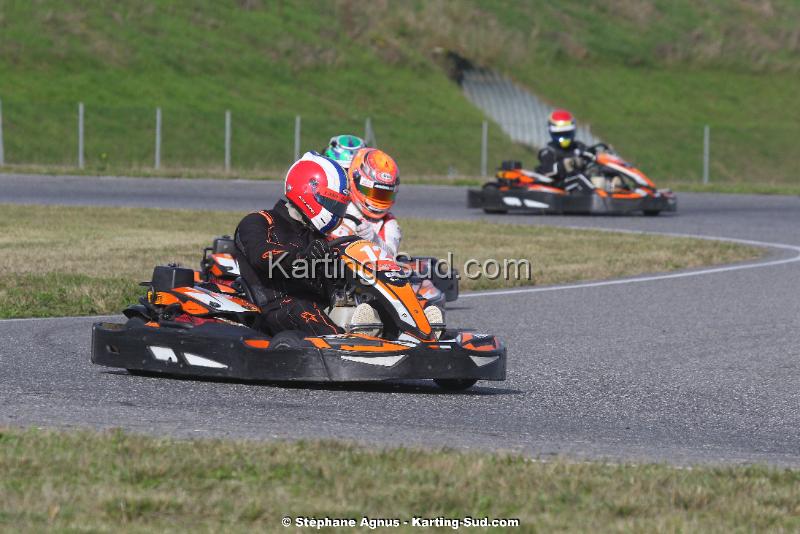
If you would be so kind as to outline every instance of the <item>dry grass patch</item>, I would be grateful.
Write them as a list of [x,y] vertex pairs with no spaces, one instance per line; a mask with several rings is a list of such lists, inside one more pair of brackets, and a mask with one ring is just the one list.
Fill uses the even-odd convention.
[[[232,233],[243,213],[228,212],[148,209],[1,205],[0,225],[0,318],[116,313],[142,293],[136,282],[148,280],[154,265],[175,262],[197,268],[203,247],[208,246],[214,236]],[[517,225],[408,219],[403,221],[405,251],[444,257],[452,250],[458,268],[468,259],[508,258],[527,259],[531,262],[533,279],[463,280],[461,286],[465,290],[567,282],[588,279],[596,279],[730,262],[757,257],[762,252],[751,247],[690,239],[644,236]]]
[[533,279],[490,280],[483,278],[476,280],[463,280],[461,287],[465,289],[488,289],[529,285],[552,284],[627,276],[648,272],[660,272],[734,262],[759,257],[763,252],[759,249],[729,243],[694,239],[583,230],[516,224],[491,224],[483,222],[470,223],[449,221],[404,220],[403,225],[404,235],[410,236],[404,242],[405,249],[416,254],[428,254],[443,257],[449,249],[454,252],[457,266],[461,266],[466,259],[473,258],[483,261],[490,258],[501,260],[505,258],[527,259],[531,262]]
[[237,441],[154,439],[115,432],[107,433],[0,430],[0,530],[39,532],[45,530],[267,532],[285,530],[279,523],[284,516],[401,518],[424,517],[465,517],[519,518],[522,531],[629,531],[710,532],[795,531],[800,528],[800,472],[760,467],[697,467],[683,470],[661,465],[607,465],[600,463],[536,462],[510,455],[398,449],[369,450],[336,442],[261,443]]

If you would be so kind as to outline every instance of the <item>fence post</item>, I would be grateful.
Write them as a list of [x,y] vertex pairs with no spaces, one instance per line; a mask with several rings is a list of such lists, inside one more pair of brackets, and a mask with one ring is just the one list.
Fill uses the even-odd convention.
[[484,120],[482,126],[481,149],[481,177],[487,177],[488,157],[488,121]]
[[84,167],[84,106],[83,102],[80,102],[78,108],[78,167],[83,170]]
[[162,128],[162,115],[161,108],[157,106],[156,111],[155,139],[154,162],[154,167],[156,170],[160,169],[161,161],[161,150]]
[[225,172],[229,172],[231,165],[231,114],[230,110],[226,110],[225,115],[225,151],[224,168]]
[[300,157],[300,151],[301,129],[301,118],[299,114],[295,118],[294,146],[294,161],[297,161]]
[[4,153],[3,123],[2,102],[0,98],[0,166],[3,166],[5,164]]
[[704,125],[704,136],[703,159],[703,183],[704,185],[709,183],[709,176],[710,154],[710,129],[709,125]]
[[377,143],[372,125],[371,117],[367,117],[365,120],[365,126],[364,141],[368,146],[375,147]]

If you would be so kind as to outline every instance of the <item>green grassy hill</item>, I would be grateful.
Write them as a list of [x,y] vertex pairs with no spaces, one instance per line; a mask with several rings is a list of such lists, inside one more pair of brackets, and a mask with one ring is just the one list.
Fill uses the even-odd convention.
[[[67,8],[61,1],[0,2],[0,96],[4,103],[7,162],[56,164],[76,161],[76,102],[86,102],[87,164],[101,168],[152,165],[155,106],[163,107],[163,163],[167,166],[222,166],[224,109],[233,111],[233,165],[238,168],[285,169],[293,157],[294,115],[302,115],[303,149],[320,149],[332,135],[347,131],[363,132],[365,118],[371,116],[378,143],[396,155],[406,173],[446,174],[451,165],[458,173],[478,173],[482,114],[462,98],[459,88],[422,54],[397,64],[381,56],[374,48],[350,40],[344,30],[348,15],[337,7],[310,1],[287,2],[223,1],[71,2]],[[493,127],[491,139],[495,159],[516,148]]]
[[[372,117],[378,143],[396,156],[405,174],[478,173],[481,114],[462,97],[446,58],[448,50],[480,66],[495,67],[555,104],[570,107],[598,133],[654,176],[697,181],[700,169],[702,124],[712,124],[712,180],[796,182],[789,162],[800,127],[800,108],[794,95],[800,87],[800,6],[794,1],[703,1],[611,0],[602,3],[489,0],[410,2],[207,0],[183,1],[0,1],[0,96],[3,100],[7,163],[69,164],[76,160],[76,102],[86,102],[87,164],[100,171],[151,165],[155,106],[164,108],[163,165],[171,167],[218,167],[222,165],[224,109],[233,110],[233,167],[278,172],[292,158],[294,115],[303,116],[303,148],[320,148],[333,133],[362,130],[365,117]],[[490,133],[490,163],[508,156],[533,158],[492,126]]]

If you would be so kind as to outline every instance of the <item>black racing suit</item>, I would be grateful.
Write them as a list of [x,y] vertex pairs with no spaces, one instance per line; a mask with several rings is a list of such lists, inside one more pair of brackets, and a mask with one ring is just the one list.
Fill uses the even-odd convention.
[[329,298],[324,289],[324,280],[320,277],[292,277],[294,260],[304,259],[303,254],[313,240],[325,238],[322,234],[290,216],[284,200],[277,203],[273,209],[251,213],[244,217],[236,229],[235,242],[241,275],[251,292],[256,304],[261,308],[261,321],[256,327],[273,335],[286,330],[299,330],[312,335],[338,334],[342,332],[323,311]]
[[534,171],[551,178],[557,183],[562,181],[568,177],[576,174],[584,168],[585,160],[580,156],[587,149],[586,145],[578,141],[573,141],[569,149],[562,148],[558,143],[551,142],[539,151],[538,156],[540,162]]

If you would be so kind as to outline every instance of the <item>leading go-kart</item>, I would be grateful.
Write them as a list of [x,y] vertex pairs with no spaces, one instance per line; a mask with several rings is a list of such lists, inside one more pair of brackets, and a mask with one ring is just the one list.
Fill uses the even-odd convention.
[[621,158],[606,145],[599,143],[588,148],[579,156],[580,170],[576,168],[565,180],[557,182],[549,177],[524,169],[519,161],[504,161],[496,175],[496,180],[485,184],[482,188],[468,190],[468,208],[481,208],[487,213],[506,213],[510,211],[519,211],[543,213],[586,214],[627,214],[639,212],[651,216],[677,210],[677,199],[669,189],[659,189],[643,172]]
[[[458,272],[446,262],[433,257],[423,256],[408,256],[396,259],[402,267],[411,270],[409,279],[412,287],[423,307],[436,306],[444,311],[447,302],[457,301],[459,295]],[[213,239],[212,246],[204,248],[199,270],[195,276],[197,281],[211,282],[219,285],[221,291],[228,293],[230,287],[238,288],[235,282],[240,275],[233,237],[226,235]]]
[[[231,284],[203,281],[194,270],[173,266],[156,266],[151,281],[142,284],[148,287],[147,295],[124,311],[127,321],[123,323],[95,322],[92,337],[92,363],[126,369],[131,372],[262,381],[317,381],[350,382],[407,379],[432,379],[442,388],[456,390],[469,388],[479,380],[504,380],[506,375],[506,348],[495,336],[430,323],[404,269],[372,243],[351,236],[331,241],[331,247],[338,252],[338,276],[324,279],[333,300],[349,295],[375,310],[378,322],[337,335],[312,336],[296,331],[284,331],[271,336],[254,329],[260,311],[241,277]],[[375,335],[364,333],[363,328],[372,331]]]

